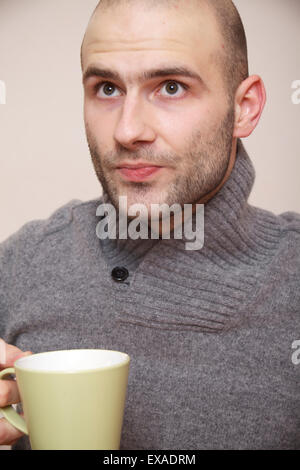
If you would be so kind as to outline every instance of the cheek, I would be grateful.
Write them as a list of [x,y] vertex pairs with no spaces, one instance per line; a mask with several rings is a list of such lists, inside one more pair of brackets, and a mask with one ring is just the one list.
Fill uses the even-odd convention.
[[168,116],[168,118],[163,121],[159,122],[156,128],[157,132],[157,136],[158,140],[161,140],[163,146],[167,145],[167,146],[171,152],[180,153],[186,149],[189,145],[192,133],[194,128],[198,127],[196,119],[192,115],[187,115],[183,116],[180,112],[180,115],[176,116]]
[[100,114],[98,109],[94,106],[93,106],[88,103],[84,103],[84,119],[85,125],[91,135],[95,138],[97,142],[101,141],[102,142],[107,142],[112,139],[113,129],[113,123],[108,119],[104,119],[102,115]]
[[194,101],[189,101],[188,105],[181,108],[178,107],[177,111],[170,113],[162,119],[160,119],[158,124],[159,133],[168,143],[173,150],[179,149],[178,151],[188,147],[191,143],[194,135],[207,135],[211,133],[215,127],[217,122],[217,116],[221,114],[220,109],[220,105],[213,100],[212,97],[205,97]]
[[84,117],[85,121],[88,125],[90,128],[95,127],[99,125],[99,118],[101,117],[99,112],[97,112],[97,108],[88,100],[85,100],[84,105]]

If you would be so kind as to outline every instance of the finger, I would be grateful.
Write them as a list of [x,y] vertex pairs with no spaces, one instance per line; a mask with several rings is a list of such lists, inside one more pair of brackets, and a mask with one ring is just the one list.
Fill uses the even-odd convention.
[[3,339],[0,338],[0,365],[5,363],[6,361],[6,344]]
[[13,380],[0,380],[0,407],[4,407],[12,404],[16,404],[20,402],[21,400],[17,384],[17,382]]
[[8,344],[2,339],[0,339],[0,369],[2,369],[8,367],[12,367],[14,363],[19,357],[23,357],[24,355],[28,355],[33,354],[31,353],[33,352],[29,351],[24,352],[15,346],[13,345]]
[[14,427],[4,418],[3,418],[1,419],[0,420],[0,445],[12,445],[25,434],[18,430]]

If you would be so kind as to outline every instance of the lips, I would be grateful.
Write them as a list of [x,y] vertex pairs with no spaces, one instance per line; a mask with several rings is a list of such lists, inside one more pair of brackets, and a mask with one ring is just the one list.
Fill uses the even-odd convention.
[[150,164],[142,164],[130,165],[124,164],[117,169],[123,177],[127,180],[138,182],[144,181],[160,171],[163,167],[158,166],[154,166]]

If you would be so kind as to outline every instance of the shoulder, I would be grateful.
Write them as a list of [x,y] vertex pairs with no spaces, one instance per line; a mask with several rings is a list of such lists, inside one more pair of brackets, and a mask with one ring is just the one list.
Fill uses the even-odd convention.
[[295,234],[300,236],[300,214],[295,212],[290,211],[282,213],[278,216],[283,234],[288,234],[291,232],[295,233]]
[[279,215],[278,218],[280,224],[281,232],[281,245],[287,253],[295,255],[295,259],[300,265],[300,214],[290,211],[289,212],[285,212]]
[[48,218],[42,219],[35,219],[25,223],[14,233],[8,237],[5,241],[0,244],[2,249],[11,247],[17,243],[33,244],[42,238],[54,232],[61,230],[69,224],[72,220],[72,212],[75,207],[81,204],[81,201],[74,199],[54,211]]
[[300,214],[293,212],[289,211],[278,215],[278,220],[280,227],[280,231],[281,235],[280,237],[279,252],[282,263],[286,265],[290,268],[293,266],[297,266],[298,271],[300,268]]
[[42,219],[36,219],[28,222],[21,226],[20,229],[11,235],[0,244],[0,264],[6,263],[13,257],[15,257],[19,254],[27,258],[33,256],[39,245],[47,239],[50,239],[63,233],[63,236],[70,226],[71,226],[74,219],[74,214],[81,211],[89,211],[91,207],[94,207],[96,200],[88,201],[84,202],[76,199],[75,198],[54,211],[48,218]]

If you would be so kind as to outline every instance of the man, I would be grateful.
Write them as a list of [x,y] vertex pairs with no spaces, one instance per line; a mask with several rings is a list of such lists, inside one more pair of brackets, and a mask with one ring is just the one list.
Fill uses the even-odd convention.
[[[96,213],[102,199],[87,202],[73,201],[56,211],[48,220],[29,222],[0,246],[1,311],[0,335],[5,342],[6,359],[1,368],[10,366],[18,355],[55,349],[104,348],[124,351],[132,357],[121,444],[123,449],[300,449],[299,371],[291,359],[300,324],[300,297],[298,288],[300,277],[300,216],[291,212],[279,216],[251,206],[247,202],[254,180],[254,169],[240,139],[250,135],[257,125],[265,104],[265,91],[261,77],[248,74],[246,39],[239,14],[230,0],[151,1],[147,0],[102,0],[91,18],[82,45],[82,64],[85,99],[84,115],[88,142],[95,170],[104,191],[104,201],[111,203],[121,215],[120,197],[126,196],[128,207],[140,202],[149,210],[152,204],[192,204],[195,216],[197,204],[205,204],[205,235],[203,249],[188,251],[183,238],[157,239],[101,239],[95,236],[99,219]],[[0,421],[0,443],[14,443],[14,449],[30,448],[28,440],[5,421]],[[18,390],[14,382],[2,381],[0,385],[0,406],[19,402]]]

